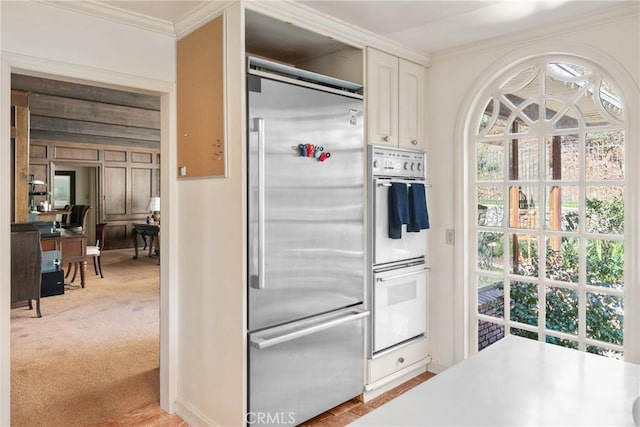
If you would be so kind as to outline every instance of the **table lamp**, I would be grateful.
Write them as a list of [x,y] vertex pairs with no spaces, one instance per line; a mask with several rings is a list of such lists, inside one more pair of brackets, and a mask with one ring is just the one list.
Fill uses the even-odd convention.
[[151,214],[151,218],[153,219],[154,223],[159,224],[160,222],[160,197],[156,197],[154,196],[155,197],[151,197],[148,204],[147,209]]

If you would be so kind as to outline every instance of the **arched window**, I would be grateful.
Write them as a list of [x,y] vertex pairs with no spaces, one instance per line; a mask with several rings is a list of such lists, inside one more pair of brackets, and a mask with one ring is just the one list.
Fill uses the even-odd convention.
[[473,284],[470,293],[471,336],[479,351],[509,333],[594,353],[621,358],[623,353],[625,264],[625,114],[616,84],[601,67],[576,57],[564,56],[546,56],[523,62],[503,73],[484,92],[469,135],[472,146],[470,184],[476,214],[470,227],[473,231],[470,275]]

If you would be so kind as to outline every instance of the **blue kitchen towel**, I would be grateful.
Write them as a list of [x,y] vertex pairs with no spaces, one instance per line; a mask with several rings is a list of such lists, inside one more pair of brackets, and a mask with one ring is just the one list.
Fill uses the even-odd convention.
[[428,211],[426,199],[425,188],[423,184],[412,183],[409,189],[408,195],[409,203],[409,213],[410,219],[407,225],[407,232],[418,232],[421,230],[430,228]]
[[402,224],[408,224],[410,219],[409,210],[409,201],[407,189],[407,185],[404,183],[398,183],[392,182],[388,195],[388,230],[389,238],[394,239],[400,239],[402,236]]

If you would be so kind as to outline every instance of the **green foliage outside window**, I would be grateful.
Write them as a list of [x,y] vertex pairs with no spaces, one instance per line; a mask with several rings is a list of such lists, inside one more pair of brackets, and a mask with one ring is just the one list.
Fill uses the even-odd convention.
[[[586,332],[587,338],[618,345],[623,345],[623,324],[624,314],[622,297],[593,292],[586,292]],[[587,241],[587,284],[594,286],[622,289],[624,285],[624,247],[621,241],[598,239],[592,239]],[[578,336],[578,291],[558,286],[546,285],[546,328],[552,330]],[[510,303],[511,320],[534,326],[538,324],[539,303],[538,298],[538,286],[524,281],[513,281],[510,288]],[[547,277],[560,281],[574,283],[578,280],[578,272],[572,267],[576,265],[579,254],[577,239],[567,239],[562,241],[561,248],[558,252],[547,246],[546,263]],[[588,199],[586,203],[594,233],[609,233],[622,230],[624,221],[624,206],[621,198],[615,197],[608,201]],[[538,277],[538,256],[536,250],[526,263],[521,262],[513,267],[513,273],[529,277]],[[577,348],[577,341],[563,339],[547,336],[545,341],[571,348]],[[610,356],[621,356],[601,347],[589,346],[589,352]],[[529,337],[533,333],[520,329],[512,328],[512,334]]]

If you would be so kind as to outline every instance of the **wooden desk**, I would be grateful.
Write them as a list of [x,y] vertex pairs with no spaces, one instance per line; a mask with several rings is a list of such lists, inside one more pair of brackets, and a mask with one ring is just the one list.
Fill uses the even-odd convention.
[[65,229],[60,229],[60,236],[45,237],[41,237],[42,251],[57,250],[61,252],[61,264],[65,265],[77,262],[80,264],[81,286],[84,289],[85,283],[86,257],[87,235],[82,233],[75,232]]
[[60,209],[61,210],[42,211],[38,211],[37,214],[37,221],[56,221],[57,214],[58,215],[68,215],[72,212],[70,210],[66,210]]
[[377,408],[354,422],[350,426],[372,427],[381,426],[538,426],[635,426],[632,413],[633,402],[640,394],[640,365],[633,364],[514,336],[509,336]]
[[135,254],[133,259],[138,259],[138,234],[142,237],[146,246],[146,240],[145,236],[150,236],[149,251],[149,257],[152,257],[153,253],[154,245],[154,239],[155,241],[155,251],[159,258],[159,235],[160,229],[159,225],[155,224],[138,223],[134,223],[132,230],[132,237],[134,245]]

